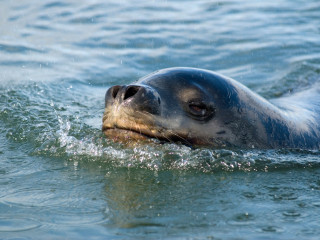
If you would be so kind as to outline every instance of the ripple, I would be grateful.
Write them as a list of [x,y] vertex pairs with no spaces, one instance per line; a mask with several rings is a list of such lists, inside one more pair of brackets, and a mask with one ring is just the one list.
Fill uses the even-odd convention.
[[320,208],[320,201],[318,202],[313,202],[312,205],[316,207]]
[[37,49],[30,47],[19,45],[5,44],[1,43],[3,44],[0,44],[0,51],[2,51],[8,53],[29,53],[34,52],[40,53],[44,52]]
[[8,218],[2,216],[1,218],[0,216],[0,232],[14,232],[25,231],[41,227],[41,224],[38,222],[32,219],[26,218],[16,218],[11,216],[7,217]]
[[67,209],[66,208],[64,212],[58,209],[57,210],[54,214],[50,213],[51,217],[49,221],[47,221],[51,224],[55,224],[59,226],[64,225],[64,226],[69,225],[78,225],[95,224],[99,224],[107,222],[109,220],[109,216],[105,215],[102,214],[101,211],[93,212],[82,212],[78,210],[78,211],[73,212]]
[[272,195],[274,201],[290,200],[294,200],[298,199],[298,196],[294,193],[280,193],[282,194],[278,194]]
[[284,232],[284,229],[280,227],[276,226],[264,226],[266,227],[262,227],[261,230],[264,232],[276,232],[281,233],[279,232]]
[[[194,169],[202,172],[223,171],[272,171],[286,169],[300,168],[301,166],[311,168],[318,167],[320,163],[315,160],[314,156],[319,154],[313,152],[287,151],[283,152],[276,150],[265,151],[261,150],[218,149],[202,148],[195,149],[179,144],[166,143],[162,144],[155,140],[149,141],[148,143],[140,142],[135,142],[127,144],[115,143],[105,138],[99,130],[87,128],[88,126],[77,123],[72,121],[68,118],[57,116],[59,125],[59,130],[54,134],[39,136],[38,138],[42,145],[33,152],[38,155],[47,155],[65,157],[79,161],[79,157],[84,158],[89,161],[96,161],[108,163],[115,167],[144,168],[154,170],[176,169],[183,170],[187,170]],[[293,193],[278,193],[276,188],[271,195],[275,201],[286,200],[295,200],[299,197]],[[296,161],[297,154],[300,158],[303,154],[305,162]],[[96,136],[90,138],[90,134],[95,134]],[[249,194],[245,197],[255,197]],[[79,137],[77,133],[82,133]]]
[[62,1],[55,1],[48,3],[43,6],[44,9],[51,8],[57,8],[64,7],[68,6],[68,4]]
[[249,199],[252,199],[256,197],[256,193],[250,192],[244,192],[243,195],[244,196]]
[[286,211],[285,211],[282,213],[285,217],[296,218],[301,216],[301,213],[300,213],[295,210],[288,210]]
[[[217,71],[241,81],[267,98],[274,98],[307,88],[312,88],[319,80],[320,73],[319,36],[319,1],[313,0],[303,2],[286,0],[274,2],[241,1],[189,1],[183,5],[181,1],[80,1],[44,0],[32,1],[1,1],[0,16],[1,27],[0,46],[0,156],[1,160],[0,175],[0,238],[7,232],[21,232],[15,237],[36,238],[35,232],[41,232],[40,238],[47,239],[65,236],[76,239],[124,238],[128,239],[151,238],[223,238],[233,239],[243,235],[246,239],[273,238],[317,238],[319,234],[318,212],[320,205],[317,195],[319,190],[320,151],[294,150],[264,150],[192,148],[179,144],[152,142],[126,145],[106,140],[101,131],[105,89],[112,85],[125,85],[159,68],[178,66],[200,67]],[[119,218],[119,225],[111,224]]]
[[230,224],[233,225],[250,225],[254,224],[255,216],[253,214],[246,212],[244,213],[236,214],[233,218],[233,220],[227,222]]

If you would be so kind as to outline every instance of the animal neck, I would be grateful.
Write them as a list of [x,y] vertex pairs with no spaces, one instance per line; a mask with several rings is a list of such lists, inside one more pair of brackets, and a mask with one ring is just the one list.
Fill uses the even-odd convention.
[[254,120],[254,121],[251,125],[252,132],[256,135],[253,139],[260,139],[262,147],[285,148],[320,148],[320,134],[318,121],[316,121],[319,117],[314,110],[316,106],[319,109],[320,104],[312,105],[307,102],[311,102],[295,96],[287,98],[282,98],[272,101],[266,100],[245,87],[237,90],[241,101],[240,106],[245,106],[244,114],[248,114],[247,119]]

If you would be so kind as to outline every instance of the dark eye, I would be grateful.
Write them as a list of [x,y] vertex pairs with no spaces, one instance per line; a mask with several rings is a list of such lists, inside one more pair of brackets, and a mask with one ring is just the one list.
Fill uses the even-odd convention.
[[206,105],[201,102],[190,102],[189,104],[189,108],[191,113],[197,116],[204,116],[206,114],[207,110],[207,109]]
[[214,115],[215,111],[215,110],[211,105],[207,104],[203,101],[199,100],[193,100],[188,102],[188,111],[189,113],[194,119],[203,121],[208,120]]

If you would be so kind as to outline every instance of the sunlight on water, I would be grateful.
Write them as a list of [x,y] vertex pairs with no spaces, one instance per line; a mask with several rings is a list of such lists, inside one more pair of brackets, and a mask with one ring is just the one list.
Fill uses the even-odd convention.
[[[26,142],[37,147],[29,153],[41,156],[50,156],[66,158],[73,160],[86,159],[88,161],[108,163],[115,167],[134,167],[156,170],[163,170],[174,169],[185,170],[192,169],[204,172],[218,171],[222,170],[227,171],[267,171],[273,169],[298,166],[309,167],[318,165],[318,151],[280,150],[261,150],[227,149],[191,148],[181,144],[163,143],[154,140],[147,143],[139,142],[127,144],[115,143],[105,138],[100,130],[83,123],[84,118],[77,107],[72,111],[72,105],[67,112],[65,107],[45,97],[48,90],[46,85],[31,85],[30,91],[36,92],[35,96],[20,95],[15,91],[11,90],[1,97],[7,102],[11,102],[11,105],[3,105],[1,117],[5,119],[13,119],[7,123],[6,136],[19,143]],[[83,106],[84,111],[88,111],[87,107]],[[102,121],[97,116],[95,121]],[[80,95],[74,91],[72,95]],[[70,97],[71,104],[74,98]],[[29,106],[33,106],[31,111]]]
[[[69,120],[58,116],[59,129],[52,139],[47,139],[47,141],[34,151],[34,153],[61,157],[66,157],[70,160],[77,161],[80,159],[95,162],[108,163],[115,167],[144,168],[152,170],[189,170],[191,169],[204,172],[221,171],[268,171],[278,169],[300,167],[308,168],[320,165],[318,158],[319,151],[298,150],[257,150],[229,149],[191,148],[185,145],[170,143],[160,143],[156,140],[147,143],[139,142],[127,144],[121,143],[115,143],[111,140],[105,139],[100,131],[92,129],[94,137],[88,137],[78,138],[72,135],[70,131],[72,124]],[[48,138],[47,134],[39,139]],[[297,161],[297,158],[302,160]]]
[[315,0],[306,2],[282,0],[276,2],[244,1],[232,0],[216,2],[203,0],[199,1],[82,1],[71,0],[67,2],[46,0],[0,1],[0,134],[0,239],[11,239],[197,239],[317,239],[319,235],[320,152],[295,149],[217,149],[201,147],[192,148],[178,143],[142,142],[119,143],[106,139],[101,130],[105,91],[111,86],[131,83],[143,76],[161,68],[181,66],[204,68],[232,77],[268,99],[283,96],[306,89],[312,89],[320,80],[320,17],[320,2]]

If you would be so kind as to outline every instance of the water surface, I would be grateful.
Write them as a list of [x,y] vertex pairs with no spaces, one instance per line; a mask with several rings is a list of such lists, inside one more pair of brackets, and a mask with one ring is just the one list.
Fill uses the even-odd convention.
[[320,234],[320,151],[292,150],[260,150],[192,148],[178,144],[137,144],[130,147],[105,139],[101,131],[105,91],[114,84],[127,84],[157,69],[180,66],[197,67],[217,71],[241,82],[268,99],[287,95],[313,87],[320,80],[320,3],[316,1],[278,1],[274,2],[240,1],[107,1],[5,1],[1,0],[0,13],[0,218],[0,239],[7,239],[223,239],[317,239]]

